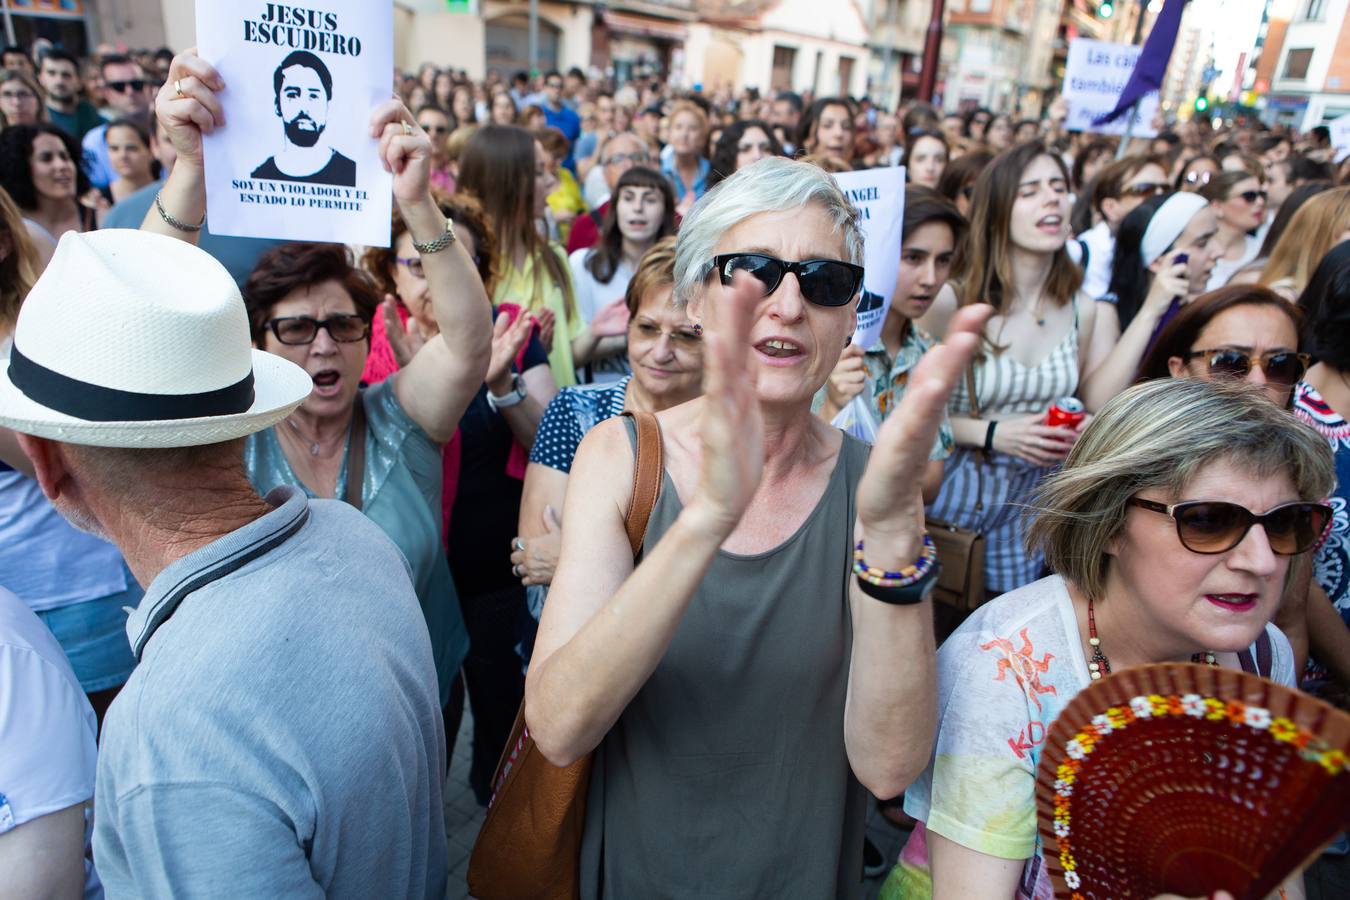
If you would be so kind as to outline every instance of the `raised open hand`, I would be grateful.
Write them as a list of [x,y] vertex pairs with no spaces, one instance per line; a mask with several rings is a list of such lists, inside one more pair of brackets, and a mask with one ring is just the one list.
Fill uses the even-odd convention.
[[513,323],[506,312],[499,312],[493,330],[491,356],[485,380],[491,392],[499,396],[506,394],[511,388],[512,374],[512,365],[528,338],[532,324],[529,315],[521,311]]
[[626,298],[620,297],[599,309],[591,323],[592,332],[598,337],[623,336],[628,328],[629,315]]
[[398,302],[392,294],[386,294],[381,306],[386,335],[398,366],[402,368],[408,364],[425,343],[425,339],[421,334],[414,319],[410,315],[405,325],[398,312]]
[[164,129],[177,155],[176,165],[184,162],[202,167],[202,134],[209,134],[225,124],[222,108],[217,95],[226,85],[212,66],[198,56],[194,46],[173,57],[165,82],[156,96],[155,107],[156,120]]
[[921,485],[929,454],[950,395],[963,376],[976,350],[984,326],[993,308],[984,304],[959,309],[948,326],[946,340],[930,349],[914,370],[899,406],[882,424],[857,492],[857,510],[869,564],[897,570],[917,560],[922,542],[922,506]]
[[717,301],[724,312],[718,327],[704,333],[704,397],[700,423],[701,465],[699,484],[688,508],[698,511],[699,522],[723,538],[730,535],[750,502],[759,483],[763,466],[763,422],[759,407],[749,338],[756,306],[763,300],[763,286],[745,272],[737,272],[732,287]]

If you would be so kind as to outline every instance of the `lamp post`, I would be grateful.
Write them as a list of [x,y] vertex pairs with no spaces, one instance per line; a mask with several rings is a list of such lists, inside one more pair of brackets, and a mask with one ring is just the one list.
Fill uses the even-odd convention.
[[943,20],[945,9],[945,0],[932,0],[932,10],[926,38],[917,97],[922,102],[931,103],[935,88],[943,29]]

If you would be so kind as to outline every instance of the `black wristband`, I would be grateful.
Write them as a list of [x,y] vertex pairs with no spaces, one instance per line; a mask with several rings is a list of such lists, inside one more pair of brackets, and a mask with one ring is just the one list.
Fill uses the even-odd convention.
[[996,420],[988,422],[983,449],[987,452],[993,452],[993,442],[996,425],[998,424]]
[[860,589],[866,595],[884,603],[895,605],[916,605],[922,601],[936,581],[940,570],[940,562],[935,560],[929,572],[917,581],[905,587],[887,587],[875,585],[859,576],[855,579]]

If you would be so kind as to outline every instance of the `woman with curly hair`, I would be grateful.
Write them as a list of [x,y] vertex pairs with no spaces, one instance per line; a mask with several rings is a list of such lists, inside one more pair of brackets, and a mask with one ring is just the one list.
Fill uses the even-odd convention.
[[711,170],[708,180],[709,189],[745,166],[767,157],[785,155],[781,144],[775,136],[773,127],[758,118],[738,121],[726,127],[716,142],[711,159]]
[[81,199],[91,190],[91,185],[80,164],[81,150],[74,138],[56,126],[41,122],[34,124],[9,127],[0,132],[0,186],[7,191],[23,213],[25,222],[37,227],[37,231],[54,245],[66,231],[90,231],[96,227],[95,210],[84,205]]

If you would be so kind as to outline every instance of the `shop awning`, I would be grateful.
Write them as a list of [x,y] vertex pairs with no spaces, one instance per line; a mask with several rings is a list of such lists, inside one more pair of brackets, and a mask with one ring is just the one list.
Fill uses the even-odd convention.
[[679,42],[687,40],[687,27],[680,23],[638,14],[614,12],[606,10],[603,14],[603,19],[607,27],[614,33],[626,34]]

